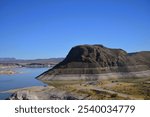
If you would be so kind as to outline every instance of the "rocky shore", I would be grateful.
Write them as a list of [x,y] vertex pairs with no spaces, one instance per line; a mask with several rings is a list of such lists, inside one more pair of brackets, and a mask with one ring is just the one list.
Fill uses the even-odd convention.
[[83,95],[78,95],[72,92],[73,93],[69,93],[66,91],[58,89],[52,86],[35,86],[33,87],[24,88],[20,89],[16,89],[3,92],[4,93],[12,93],[12,95],[8,98],[6,99],[9,100],[79,100],[83,99],[88,95],[81,94]]
[[132,77],[137,78],[146,77],[150,77],[150,70],[145,70],[147,71],[130,72],[113,72],[109,73],[95,74],[64,74],[52,75],[50,76],[48,75],[44,77],[41,77],[39,75],[38,79],[40,79],[41,78],[43,82],[44,81],[57,81],[61,80],[59,81],[64,80],[79,80],[90,81],[94,81],[106,79],[115,78],[134,78]]
[[18,89],[11,90],[2,92],[0,93],[12,93],[12,95],[6,99],[11,100],[101,100],[105,99],[110,100],[129,100],[134,99],[132,100],[146,99],[150,99],[150,84],[149,86],[150,81],[150,77],[144,77],[140,77],[122,78],[106,78],[99,80],[73,80],[67,81],[69,80],[58,80],[45,82],[49,86],[36,86]]

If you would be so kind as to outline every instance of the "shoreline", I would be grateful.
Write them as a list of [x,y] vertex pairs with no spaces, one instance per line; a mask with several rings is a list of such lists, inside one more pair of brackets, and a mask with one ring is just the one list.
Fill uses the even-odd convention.
[[[149,99],[148,94],[149,93],[144,91],[148,91],[149,87],[150,79],[150,70],[145,70],[147,71],[133,72],[126,73],[122,72],[118,73],[113,73],[93,74],[73,74],[57,75],[50,80],[41,80],[42,81],[48,85],[46,86],[34,86],[15,89],[13,89],[5,91],[1,91],[0,93],[4,94],[7,93],[11,94],[10,96],[5,99],[14,100],[63,100],[74,99],[78,100],[85,99]],[[48,81],[52,82],[48,84]],[[144,87],[147,90],[143,90]],[[141,92],[144,92],[142,96]],[[75,81],[80,81],[78,82],[73,82]]]
[[16,74],[19,73],[14,70],[0,70],[0,75],[11,75]]
[[150,75],[150,70],[145,70],[147,71],[130,72],[115,72],[117,73],[113,72],[109,73],[97,74],[69,74],[53,75],[49,75],[41,76],[37,77],[38,80],[45,81],[66,80],[100,80],[104,79],[117,78],[129,78],[133,77],[137,78],[144,77],[149,77]]

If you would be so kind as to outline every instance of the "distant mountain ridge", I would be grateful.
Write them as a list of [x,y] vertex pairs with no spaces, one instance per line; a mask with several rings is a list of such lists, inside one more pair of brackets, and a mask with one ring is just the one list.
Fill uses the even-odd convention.
[[97,74],[115,72],[132,72],[148,70],[150,69],[150,51],[146,51],[133,53],[128,53],[125,51],[121,49],[116,49],[108,48],[102,45],[80,45],[72,48],[64,60],[55,66],[51,69],[45,72],[38,77],[37,78],[41,79],[51,77],[51,78],[58,75],[71,74]]
[[5,65],[9,66],[7,65],[16,66],[31,67],[32,65],[32,67],[36,66],[34,67],[39,66],[43,67],[42,66],[44,67],[50,65],[55,65],[62,61],[64,58],[56,58],[42,59],[35,59],[27,60],[23,59],[9,58],[0,58],[0,63],[1,65]]
[[16,58],[0,58],[0,61],[12,61],[16,60]]

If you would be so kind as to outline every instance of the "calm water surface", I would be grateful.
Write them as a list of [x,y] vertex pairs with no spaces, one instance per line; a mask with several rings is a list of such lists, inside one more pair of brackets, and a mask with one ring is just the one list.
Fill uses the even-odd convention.
[[[45,84],[40,81],[35,79],[35,77],[47,70],[50,68],[16,68],[16,71],[21,72],[20,74],[8,75],[0,75],[0,92],[3,91],[12,89],[21,88],[35,86],[43,86],[47,84]],[[4,99],[10,95],[11,94],[5,93],[0,93],[0,99]]]

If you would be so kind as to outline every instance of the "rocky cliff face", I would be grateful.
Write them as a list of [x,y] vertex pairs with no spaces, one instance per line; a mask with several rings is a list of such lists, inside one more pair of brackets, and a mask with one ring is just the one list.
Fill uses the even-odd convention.
[[123,51],[125,50],[117,49],[110,49],[105,47],[101,45],[83,45],[79,46],[73,47],[69,53],[64,61],[56,66],[54,67],[57,68],[67,68],[65,67],[74,68],[87,68],[104,67],[119,66],[123,66],[128,64],[130,60],[127,57],[127,52]]
[[137,71],[148,70],[150,67],[150,52],[145,52],[131,53],[129,54],[125,51],[121,49],[113,49],[105,47],[102,45],[80,45],[72,48],[66,58],[61,62],[51,69],[42,74],[38,77],[36,78],[42,79],[45,77],[52,77],[57,75],[66,74],[97,74],[113,72],[130,72]]

